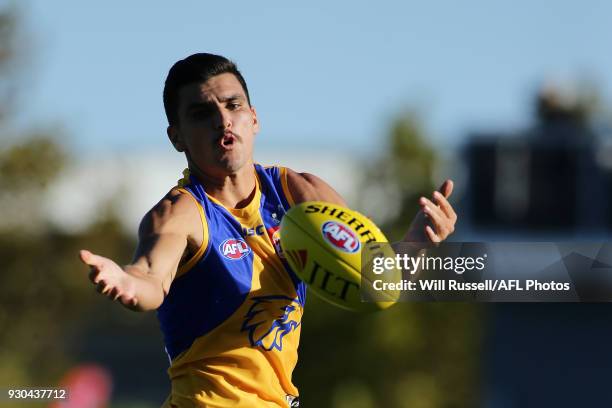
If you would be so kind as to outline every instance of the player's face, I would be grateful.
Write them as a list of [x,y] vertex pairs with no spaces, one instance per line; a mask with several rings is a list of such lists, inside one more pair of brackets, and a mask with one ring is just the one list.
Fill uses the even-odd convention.
[[181,150],[185,150],[189,159],[203,171],[212,175],[223,174],[233,174],[252,161],[254,139],[259,127],[255,109],[249,106],[245,92],[237,78],[233,74],[225,73],[213,77],[205,82],[187,85],[180,89],[178,111],[179,123],[168,128],[169,136],[178,149],[175,139],[180,143]]

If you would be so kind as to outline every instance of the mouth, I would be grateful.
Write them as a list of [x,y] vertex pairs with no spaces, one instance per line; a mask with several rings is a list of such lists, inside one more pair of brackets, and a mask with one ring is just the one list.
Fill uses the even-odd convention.
[[225,132],[219,140],[218,144],[222,149],[226,150],[230,150],[234,147],[238,140],[236,136],[233,133],[229,132]]

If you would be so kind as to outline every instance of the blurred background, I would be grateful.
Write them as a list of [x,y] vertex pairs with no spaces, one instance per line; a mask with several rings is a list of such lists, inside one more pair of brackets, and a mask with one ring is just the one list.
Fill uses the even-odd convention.
[[[143,1],[94,3],[71,1],[0,1],[0,387],[72,386],[74,407],[148,408],[160,406],[168,393],[167,362],[155,315],[131,313],[96,294],[77,258],[78,249],[87,248],[126,264],[132,256],[139,219],[179,178],[186,161],[167,142],[161,92],[168,69],[177,60],[198,51],[219,53],[235,60],[245,76],[262,125],[255,159],[321,175],[344,196],[352,207],[370,215],[393,241],[401,238],[415,214],[419,195],[427,195],[447,177],[456,181],[452,202],[460,215],[453,241],[607,241],[612,227],[612,54],[609,50],[611,2],[496,2],[472,0],[455,4],[436,2],[311,2],[293,6],[285,2],[211,4],[190,0],[171,7]],[[310,295],[303,325],[300,358],[295,377],[304,407],[362,408],[381,407],[448,407],[611,406],[612,392],[606,381],[611,364],[609,304],[501,304],[423,303],[398,305],[381,314],[358,315],[338,310]],[[42,406],[20,402],[19,407]]]

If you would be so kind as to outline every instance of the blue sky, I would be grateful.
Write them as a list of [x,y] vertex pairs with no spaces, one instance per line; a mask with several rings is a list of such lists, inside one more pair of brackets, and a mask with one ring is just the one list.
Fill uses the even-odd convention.
[[610,51],[612,3],[603,1],[508,1],[485,0],[412,2],[398,1],[221,2],[189,1],[167,3],[138,0],[97,2],[32,0],[20,3],[31,44],[32,58],[20,105],[21,123],[62,125],[68,143],[78,151],[146,149],[170,149],[165,134],[166,123],[161,98],[163,82],[170,66],[178,59],[198,51],[218,52],[235,60],[245,76],[262,125],[259,146],[340,146],[363,151],[379,148],[392,119],[409,106],[418,108],[435,144],[442,146],[459,144],[467,130],[494,127],[512,128],[527,122],[531,115],[529,100],[540,82],[547,77],[587,75],[597,80],[604,96],[612,95],[612,55]]

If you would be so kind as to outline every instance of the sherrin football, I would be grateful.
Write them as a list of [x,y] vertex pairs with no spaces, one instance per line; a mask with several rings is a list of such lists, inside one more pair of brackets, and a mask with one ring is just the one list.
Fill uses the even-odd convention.
[[[376,299],[386,301],[370,302],[363,302],[359,285],[368,285],[371,289],[373,276],[367,273],[362,276],[362,252],[365,246],[388,242],[385,236],[373,222],[358,212],[335,204],[317,201],[302,203],[291,208],[284,216],[281,223],[280,240],[283,255],[296,274],[308,285],[312,292],[334,305],[353,311],[373,311],[387,308],[396,302],[399,296],[398,291],[389,291],[377,294]],[[389,245],[386,245],[384,256],[393,256]]]

